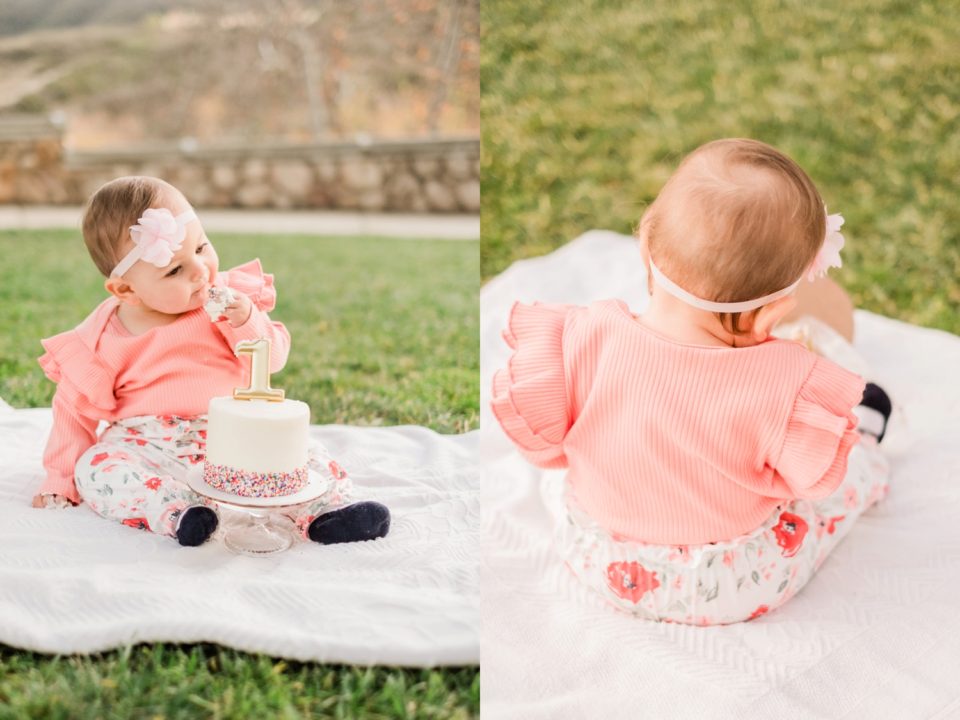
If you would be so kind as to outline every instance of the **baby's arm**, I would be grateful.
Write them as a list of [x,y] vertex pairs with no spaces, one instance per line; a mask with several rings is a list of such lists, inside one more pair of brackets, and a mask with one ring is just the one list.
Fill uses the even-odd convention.
[[66,507],[59,498],[64,499],[75,505],[81,501],[74,482],[75,463],[82,453],[96,442],[97,420],[79,414],[65,396],[59,386],[53,400],[53,425],[43,457],[43,465],[47,472],[46,478],[33,500],[33,507]]
[[236,300],[223,311],[228,320],[215,324],[232,348],[241,340],[253,340],[264,338],[271,340],[270,372],[275,373],[284,367],[289,353],[290,345],[290,334],[282,323],[272,321],[267,313],[255,307],[249,297],[242,293],[235,292]]
[[800,389],[784,431],[768,456],[767,463],[773,470],[772,486],[765,494],[770,496],[804,499],[819,499],[827,496],[838,487],[845,477],[849,453],[860,437],[857,429],[858,419],[853,410],[862,399],[865,385],[863,378],[823,358],[818,358]]
[[797,306],[780,322],[784,324],[798,320],[806,315],[812,316],[831,327],[849,342],[853,342],[854,318],[854,305],[848,294],[834,281],[828,277],[822,277],[811,283],[802,282],[796,292]]
[[272,274],[264,273],[258,259],[254,260],[224,273],[225,283],[235,297],[228,302],[224,314],[226,320],[216,322],[216,326],[232,350],[241,340],[255,340],[262,337],[271,341],[270,373],[277,372],[285,366],[290,346],[290,335],[283,324],[271,321],[268,312],[275,307],[276,297]]
[[514,352],[509,362],[494,375],[490,408],[506,435],[529,462],[543,468],[567,468],[564,444],[565,437],[576,418],[570,407],[565,371],[564,348],[564,333],[568,317],[581,309],[565,305],[530,305],[516,303],[511,310],[503,337]]

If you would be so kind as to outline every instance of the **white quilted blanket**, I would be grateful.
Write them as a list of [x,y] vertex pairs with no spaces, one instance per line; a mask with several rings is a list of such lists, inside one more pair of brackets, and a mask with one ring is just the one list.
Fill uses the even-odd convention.
[[498,336],[514,299],[583,303],[606,297],[623,297],[637,313],[645,308],[647,298],[637,250],[629,237],[594,230],[547,257],[517,263],[483,288],[481,299],[483,519],[481,574],[484,634],[482,703],[484,720],[508,718],[743,718],[960,718],[960,337],[857,311],[855,345],[874,370],[873,377],[894,398],[895,414],[884,442],[893,470],[890,497],[867,513],[804,590],[782,609],[747,624],[708,628],[649,623],[618,614],[576,586],[554,557],[549,541],[552,520],[545,503],[544,487],[559,478],[526,465],[511,447],[488,410],[490,379],[510,351]]
[[50,409],[14,410],[0,403],[0,643],[45,652],[92,652],[141,641],[210,642],[286,658],[332,662],[418,666],[474,664],[479,662],[478,532],[480,519],[476,459],[477,433],[446,437],[418,427],[370,428],[316,425],[310,430],[350,472],[359,494],[386,503],[394,513],[391,533],[382,541],[324,547],[302,542],[280,555],[258,559],[232,554],[219,541],[184,549],[172,541],[102,520],[84,506],[62,510],[31,509],[28,503],[42,475],[40,459],[51,419]]

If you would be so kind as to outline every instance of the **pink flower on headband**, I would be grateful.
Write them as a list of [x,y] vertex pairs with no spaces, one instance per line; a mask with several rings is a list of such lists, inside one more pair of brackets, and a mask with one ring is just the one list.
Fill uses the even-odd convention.
[[844,247],[845,241],[843,236],[839,231],[844,222],[843,217],[839,214],[827,215],[826,222],[826,234],[824,243],[809,269],[807,275],[808,281],[813,281],[817,278],[825,275],[830,267],[842,267],[842,262],[840,256],[840,250]]
[[172,213],[166,208],[151,208],[146,210],[136,225],[130,228],[132,239],[141,249],[140,259],[161,268],[169,264],[174,254],[181,248],[186,232],[185,226],[177,222]]

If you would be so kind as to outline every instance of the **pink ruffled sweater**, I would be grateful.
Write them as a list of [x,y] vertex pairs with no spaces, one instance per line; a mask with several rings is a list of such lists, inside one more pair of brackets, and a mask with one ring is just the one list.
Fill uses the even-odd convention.
[[249,319],[236,329],[226,321],[212,322],[203,308],[184,314],[168,325],[154,328],[140,335],[131,335],[117,318],[118,299],[112,297],[104,301],[75,329],[41,341],[47,352],[38,360],[48,378],[58,384],[53,401],[53,425],[42,460],[47,474],[39,492],[60,494],[80,503],[73,476],[77,461],[97,440],[96,430],[101,419],[109,422],[141,415],[170,415],[193,416],[206,414],[211,397],[233,394],[232,389],[245,386],[248,360],[237,357],[232,350],[239,341],[265,337],[272,341],[270,372],[279,371],[285,364],[291,340],[283,324],[271,321],[266,313],[274,308],[276,299],[272,275],[263,273],[259,259],[219,274],[216,282],[248,295],[253,305]]
[[729,540],[758,528],[784,500],[825,497],[836,489],[845,475],[849,451],[859,439],[853,409],[863,397],[864,379],[807,350],[799,343],[774,338],[748,349],[687,345],[666,338],[640,324],[621,301],[602,301],[587,307],[515,304],[504,337],[515,352],[507,367],[494,376],[492,408],[504,430],[529,461],[544,468],[568,468],[568,479],[578,504],[616,538],[666,545],[697,544]]

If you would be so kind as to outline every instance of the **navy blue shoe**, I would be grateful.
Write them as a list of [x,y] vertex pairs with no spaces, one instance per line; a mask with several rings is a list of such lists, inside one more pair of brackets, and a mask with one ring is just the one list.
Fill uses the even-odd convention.
[[211,508],[204,506],[193,506],[186,509],[181,516],[176,531],[176,536],[179,543],[184,546],[199,546],[208,540],[218,526],[219,522],[218,516]]
[[873,383],[867,383],[864,392],[863,398],[859,404],[876,411],[883,417],[882,427],[877,429],[871,428],[860,428],[861,431],[870,432],[876,436],[878,442],[881,442],[885,434],[887,423],[892,411],[892,403],[887,393],[877,385]]
[[365,501],[334,510],[319,516],[313,520],[308,529],[308,535],[311,540],[323,544],[334,544],[372,540],[386,536],[389,530],[391,517],[389,509],[381,503]]

